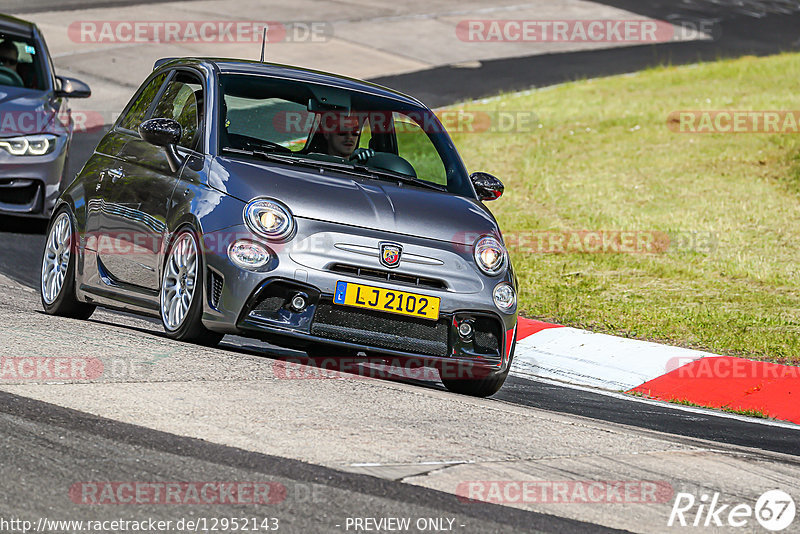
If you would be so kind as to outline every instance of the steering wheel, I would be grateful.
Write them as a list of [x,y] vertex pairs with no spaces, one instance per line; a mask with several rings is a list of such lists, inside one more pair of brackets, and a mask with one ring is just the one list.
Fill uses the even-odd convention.
[[0,85],[6,85],[10,86],[23,87],[24,83],[22,79],[18,73],[6,67],[0,66]]

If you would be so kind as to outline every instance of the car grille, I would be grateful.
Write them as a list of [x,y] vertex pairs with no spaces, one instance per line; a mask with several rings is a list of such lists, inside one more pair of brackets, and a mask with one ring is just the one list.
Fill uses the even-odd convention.
[[397,351],[443,357],[448,356],[448,324],[444,321],[438,322],[335,305],[329,302],[321,302],[317,308],[311,329],[312,335],[329,339]]
[[251,313],[260,316],[267,316],[276,313],[286,302],[285,298],[278,296],[271,296],[263,299],[253,309]]
[[357,277],[412,286],[436,289],[447,289],[447,284],[442,280],[414,275],[388,271],[345,264],[334,264],[329,269],[330,271]]
[[474,345],[477,350],[484,353],[495,353],[499,355],[501,351],[501,345],[502,327],[496,320],[483,317],[476,319],[474,334]]

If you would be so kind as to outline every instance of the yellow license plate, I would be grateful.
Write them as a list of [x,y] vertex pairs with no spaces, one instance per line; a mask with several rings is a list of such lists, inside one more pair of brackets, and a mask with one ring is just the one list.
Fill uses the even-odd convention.
[[433,320],[438,320],[439,316],[440,298],[421,295],[395,290],[390,290],[348,282],[338,281],[333,299],[335,304],[365,308]]

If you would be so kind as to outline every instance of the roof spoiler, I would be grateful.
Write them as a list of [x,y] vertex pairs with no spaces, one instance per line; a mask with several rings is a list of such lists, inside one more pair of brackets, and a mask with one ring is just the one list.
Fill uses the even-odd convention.
[[166,63],[180,58],[176,57],[164,57],[166,58],[161,58],[155,61],[153,68],[153,70],[155,70],[162,66],[162,65]]

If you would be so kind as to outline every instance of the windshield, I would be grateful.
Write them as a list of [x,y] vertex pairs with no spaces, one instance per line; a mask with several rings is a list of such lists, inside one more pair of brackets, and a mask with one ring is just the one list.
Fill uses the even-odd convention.
[[23,87],[31,89],[45,89],[46,85],[44,75],[43,62],[41,58],[41,52],[36,46],[32,39],[7,34],[0,31],[0,86],[6,86]]
[[449,137],[434,114],[424,107],[412,106],[390,99],[328,86],[250,75],[229,74],[221,76],[222,122],[219,129],[219,146],[221,153],[267,153],[295,159],[302,159],[304,164],[324,166],[331,163],[351,166],[356,170],[386,174],[405,178],[407,182],[421,181],[456,194],[474,196],[463,165]]

